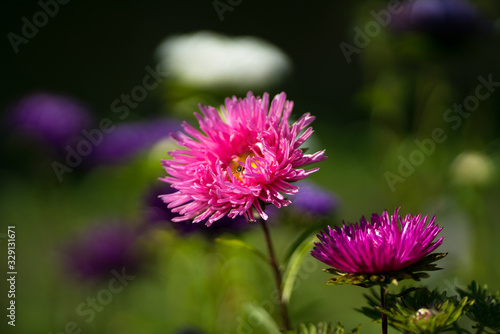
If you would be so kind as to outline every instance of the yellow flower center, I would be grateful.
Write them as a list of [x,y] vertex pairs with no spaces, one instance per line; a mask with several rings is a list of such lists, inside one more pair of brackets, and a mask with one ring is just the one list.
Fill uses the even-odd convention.
[[[253,157],[256,155],[255,154],[251,152],[248,152],[241,154],[233,158],[231,164],[231,170],[233,175],[240,180],[242,179],[243,173],[245,169],[244,165],[248,157]],[[254,162],[250,162],[252,167],[256,167],[256,165]]]

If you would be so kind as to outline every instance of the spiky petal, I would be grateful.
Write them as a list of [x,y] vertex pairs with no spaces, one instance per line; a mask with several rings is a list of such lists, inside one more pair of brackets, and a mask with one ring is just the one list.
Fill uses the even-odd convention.
[[314,257],[336,269],[346,273],[352,273],[375,274],[398,271],[408,267],[422,259],[436,249],[442,243],[443,237],[434,242],[435,238],[442,229],[435,222],[435,216],[427,222],[428,216],[407,214],[403,219],[398,214],[399,209],[395,209],[394,215],[390,216],[386,210],[381,216],[373,214],[369,223],[363,216],[359,224],[343,224],[343,228],[335,227],[329,227],[318,236],[320,243],[316,243],[312,253]]
[[269,106],[267,92],[260,98],[249,92],[245,99],[227,98],[219,113],[214,107],[199,106],[203,115],[196,114],[200,127],[200,131],[186,123],[183,124],[184,132],[177,133],[172,137],[186,149],[169,152],[173,159],[163,161],[163,165],[169,175],[161,180],[170,184],[179,191],[160,196],[172,211],[180,214],[172,221],[181,221],[192,219],[194,223],[207,219],[207,226],[227,215],[230,219],[242,214],[249,221],[254,220],[254,210],[264,219],[268,219],[261,204],[274,204],[278,208],[291,202],[284,196],[298,193],[298,187],[291,183],[305,178],[319,168],[305,170],[299,167],[326,159],[323,151],[312,154],[304,154],[300,147],[313,132],[309,126],[315,118],[307,113],[292,125],[288,123],[294,102],[286,100],[285,92],[277,95]]

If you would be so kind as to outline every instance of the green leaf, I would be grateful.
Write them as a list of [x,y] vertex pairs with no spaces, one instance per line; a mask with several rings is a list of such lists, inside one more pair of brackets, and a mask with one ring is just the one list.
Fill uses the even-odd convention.
[[245,303],[243,307],[245,312],[250,317],[264,329],[266,333],[271,334],[282,334],[280,330],[278,325],[269,313],[263,308],[256,304],[252,303]]
[[268,262],[268,260],[264,254],[260,251],[251,245],[241,240],[237,239],[232,239],[218,238],[214,240],[221,244],[236,248],[237,248],[249,251],[257,256],[266,262]]
[[283,262],[283,266],[287,266],[289,260],[299,246],[309,237],[314,233],[315,234],[324,227],[326,227],[327,223],[325,220],[320,220],[314,224],[310,225],[307,229],[303,231],[291,245],[288,249],[284,257]]
[[289,303],[297,275],[301,267],[302,262],[305,255],[309,253],[310,249],[313,247],[313,243],[317,236],[313,236],[306,239],[296,248],[294,252],[289,259],[288,264],[284,273],[282,283],[283,288],[283,292],[282,299],[285,304]]

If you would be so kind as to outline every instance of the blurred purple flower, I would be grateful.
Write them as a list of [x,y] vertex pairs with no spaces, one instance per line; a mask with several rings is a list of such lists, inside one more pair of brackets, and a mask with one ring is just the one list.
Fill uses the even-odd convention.
[[295,195],[289,197],[293,203],[288,206],[279,209],[271,205],[265,206],[265,211],[269,218],[270,223],[282,220],[289,221],[291,217],[294,221],[297,219],[306,224],[311,224],[311,219],[315,220],[319,218],[323,218],[334,214],[340,206],[341,202],[338,196],[332,192],[326,189],[320,187],[313,182],[303,180],[295,183],[299,188],[299,192]]
[[411,31],[426,34],[437,39],[442,42],[448,43],[460,41],[466,36],[488,31],[491,27],[487,21],[482,17],[473,5],[465,0],[415,0],[402,3],[402,7],[400,12],[393,15],[391,23],[392,28],[399,31]]
[[171,227],[178,231],[180,235],[188,235],[194,233],[199,233],[211,238],[215,237],[224,233],[236,233],[244,231],[252,226],[243,216],[238,216],[233,219],[226,216],[215,222],[209,227],[205,225],[206,219],[198,223],[194,223],[190,220],[178,222],[172,222],[172,219],[179,216],[178,213],[172,212],[158,196],[161,195],[175,192],[176,190],[169,185],[162,183],[149,191],[146,195],[146,199],[145,218],[148,225],[158,227]]
[[68,96],[49,93],[36,93],[25,97],[13,106],[10,111],[10,121],[13,127],[14,131],[26,137],[31,138],[51,147],[60,152],[67,145],[80,135],[81,131],[90,125],[92,120],[91,111],[81,102]]
[[76,237],[63,247],[64,264],[68,271],[76,278],[89,280],[96,279],[105,279],[109,278],[113,270],[120,272],[124,269],[127,274],[136,272],[139,269],[142,258],[137,243],[139,235],[137,230],[124,223],[116,222],[108,222],[98,224]]
[[145,200],[145,218],[148,224],[154,225],[161,224],[165,222],[170,222],[173,218],[178,216],[178,214],[171,211],[158,196],[162,194],[171,193],[177,191],[168,184],[161,183],[151,189],[146,193]]
[[336,227],[326,229],[324,233],[318,235],[320,242],[316,243],[311,253],[314,257],[337,270],[347,273],[366,274],[374,274],[394,272],[404,269],[424,258],[442,244],[443,236],[434,242],[434,240],[442,229],[434,222],[435,216],[427,223],[427,216],[422,218],[421,214],[413,216],[409,213],[402,220],[397,209],[391,217],[386,210],[381,216],[373,214],[369,223],[363,216],[360,223],[346,225],[345,222],[342,228]]
[[132,123],[127,123],[117,124],[113,130],[105,135],[101,143],[95,146],[92,152],[89,156],[89,160],[91,164],[116,163],[121,162],[132,157],[140,152],[150,148],[161,139],[168,138],[170,133],[176,131],[180,128],[179,124],[172,120],[166,119],[158,119]]
[[297,194],[293,196],[292,203],[290,209],[313,216],[327,216],[334,212],[339,207],[339,199],[335,194],[308,181],[300,181],[295,184],[301,189]]

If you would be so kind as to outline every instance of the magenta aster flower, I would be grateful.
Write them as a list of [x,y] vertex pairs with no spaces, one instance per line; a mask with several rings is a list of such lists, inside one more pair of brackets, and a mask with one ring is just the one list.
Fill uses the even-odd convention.
[[421,260],[432,252],[442,243],[443,237],[434,242],[435,238],[442,229],[434,222],[435,216],[427,223],[428,215],[422,218],[421,213],[413,217],[410,213],[401,219],[397,208],[391,217],[386,211],[380,216],[373,214],[369,223],[363,216],[360,223],[346,225],[345,222],[342,228],[337,227],[333,228],[329,227],[318,237],[321,243],[316,243],[311,255],[343,273],[370,274],[376,274],[400,271],[412,265]]
[[227,98],[219,113],[214,107],[199,106],[203,115],[196,114],[202,133],[185,122],[183,127],[187,135],[181,132],[171,136],[186,149],[169,152],[173,159],[163,161],[163,165],[169,175],[161,180],[172,185],[178,191],[160,196],[172,211],[180,214],[172,221],[181,221],[192,219],[194,223],[207,219],[207,226],[226,215],[231,218],[242,215],[249,221],[254,221],[254,210],[264,219],[268,219],[261,204],[272,204],[279,208],[292,203],[284,196],[296,194],[299,188],[291,183],[303,179],[319,168],[304,170],[301,166],[325,160],[324,151],[306,155],[300,147],[313,132],[312,128],[308,127],[314,119],[308,112],[292,125],[288,124],[294,102],[286,100],[285,92],[277,95],[269,106],[267,92],[262,98],[253,96],[250,91],[245,99]]

